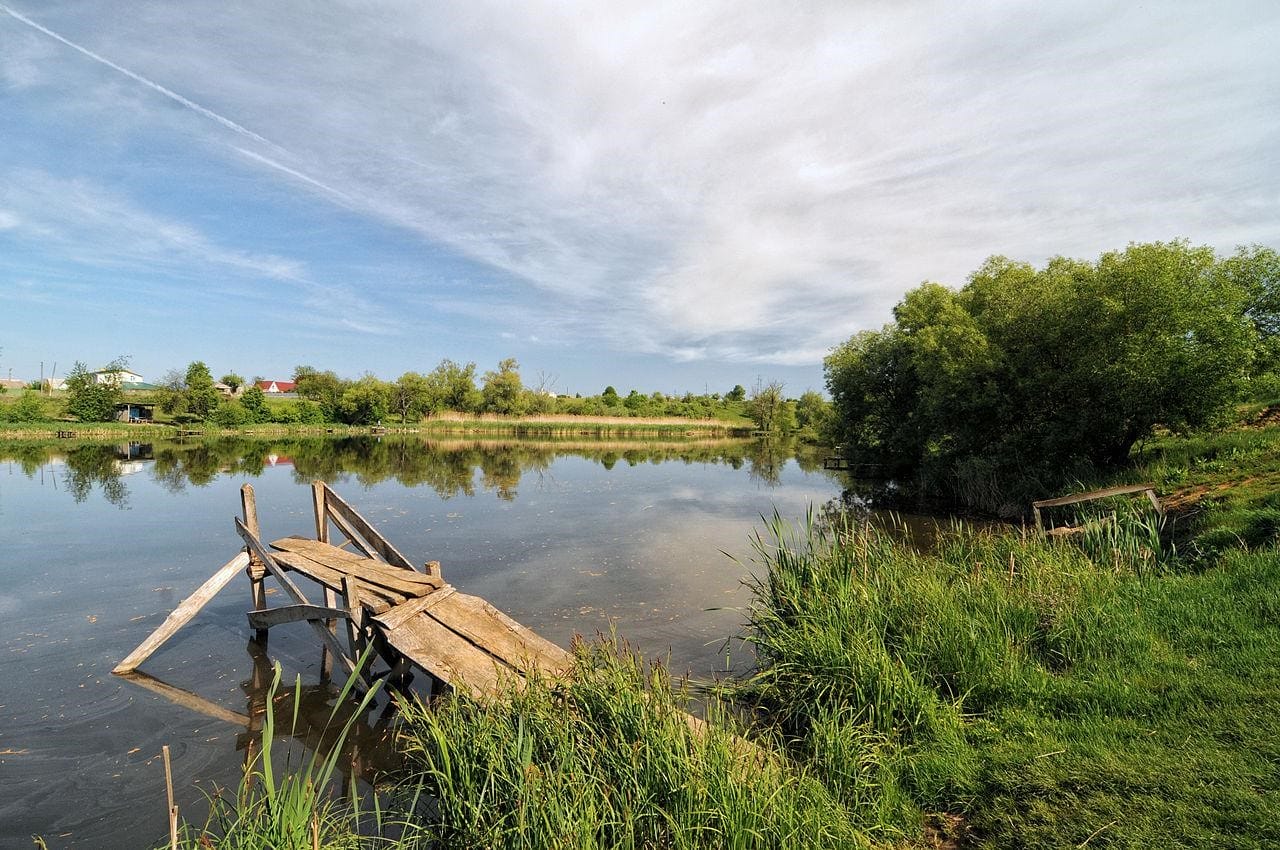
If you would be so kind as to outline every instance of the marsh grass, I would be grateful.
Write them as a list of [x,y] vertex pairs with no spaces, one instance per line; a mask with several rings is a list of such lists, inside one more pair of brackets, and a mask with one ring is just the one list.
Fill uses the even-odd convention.
[[[181,827],[180,847],[195,850],[263,850],[314,850],[318,847],[334,850],[370,846],[361,836],[361,828],[367,814],[361,810],[361,795],[353,775],[349,778],[350,786],[341,790],[338,770],[344,741],[377,694],[378,685],[355,701],[352,693],[353,675],[336,698],[328,723],[337,732],[331,747],[326,752],[314,751],[304,757],[297,746],[288,745],[283,764],[278,770],[275,758],[281,743],[273,711],[265,711],[261,752],[247,768],[237,789],[216,789],[209,796],[209,815],[199,828],[186,821]],[[302,704],[300,677],[295,683],[290,735],[298,726],[297,708]],[[266,705],[272,705],[281,683],[281,668],[277,662]],[[373,819],[376,827],[381,818],[374,801]],[[335,794],[345,790],[345,800]],[[345,721],[341,715],[350,712]]]
[[614,639],[577,646],[577,664],[568,680],[553,682],[536,678],[484,704],[453,697],[430,708],[421,705],[407,712],[405,738],[409,754],[418,766],[413,785],[435,801],[434,828],[439,847],[546,848],[755,848],[868,846],[869,839],[835,793],[772,746],[750,743],[713,698],[709,710],[711,724],[690,723],[684,689],[659,665],[647,665]]
[[747,634],[756,646],[760,669],[738,691],[784,729],[792,756],[864,809],[913,832],[925,811],[961,814],[985,847],[1262,847],[1280,842],[1280,742],[1274,732],[1280,694],[1280,559],[1274,550],[1231,553],[1204,571],[1153,570],[1152,556],[1136,543],[1151,528],[1135,525],[1133,542],[1104,534],[1089,543],[956,528],[929,555],[908,550],[867,525],[788,525],[775,517],[755,540],[760,564]]

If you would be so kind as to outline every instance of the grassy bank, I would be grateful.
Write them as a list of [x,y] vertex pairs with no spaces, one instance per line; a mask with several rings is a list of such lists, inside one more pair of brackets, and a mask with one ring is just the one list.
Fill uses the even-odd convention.
[[[697,734],[683,719],[684,690],[659,667],[649,667],[609,642],[581,648],[577,670],[567,682],[538,682],[483,705],[455,698],[405,711],[402,742],[414,768],[382,796],[378,824],[326,803],[322,847],[653,847],[936,846],[1016,848],[1266,847],[1280,844],[1280,557],[1274,525],[1280,430],[1263,411],[1226,433],[1156,440],[1141,449],[1131,478],[1153,478],[1174,509],[1164,534],[1152,534],[1151,516],[1123,512],[1109,531],[1054,540],[1015,529],[993,532],[958,526],[923,554],[869,527],[839,520],[792,527],[776,519],[761,530],[746,637],[755,644],[758,667],[710,697],[711,731]],[[191,831],[191,847],[239,847],[211,833]],[[256,810],[246,822],[268,830],[275,814]]]
[[221,428],[209,423],[184,424],[160,423],[151,424],[54,422],[14,423],[0,422],[0,441],[53,440],[62,432],[73,432],[76,439],[110,441],[127,440],[142,441],[171,438],[181,430],[195,430],[210,436],[275,436],[333,434],[407,433],[547,438],[558,437],[628,437],[635,436],[664,438],[749,435],[751,427],[740,422],[668,418],[566,416],[525,417],[466,416],[439,416],[406,425],[391,423],[380,426],[365,426],[263,423]]

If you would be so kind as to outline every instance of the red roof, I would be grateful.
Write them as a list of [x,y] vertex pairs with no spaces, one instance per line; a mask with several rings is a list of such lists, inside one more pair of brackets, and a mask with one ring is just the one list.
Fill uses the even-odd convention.
[[267,380],[263,380],[256,383],[257,387],[267,392],[271,392],[274,384],[275,392],[288,393],[296,392],[296,383],[292,381],[287,381],[279,380],[275,381]]

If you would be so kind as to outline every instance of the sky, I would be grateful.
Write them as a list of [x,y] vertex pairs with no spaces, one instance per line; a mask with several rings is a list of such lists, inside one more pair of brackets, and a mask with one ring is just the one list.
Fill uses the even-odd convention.
[[560,392],[719,390],[777,379],[793,394],[823,387],[822,357],[853,333],[885,324],[902,293],[928,279],[956,286],[995,253],[1038,264],[1057,254],[1089,259],[1132,242],[1183,238],[1227,252],[1242,244],[1280,245],[1280,2],[714,2],[401,2],[0,0],[0,378],[65,374],[77,359],[95,368],[122,354],[148,380],[202,359],[214,372],[286,379],[300,363],[354,377],[430,371],[442,358],[477,362],[481,373],[514,356],[527,383]]

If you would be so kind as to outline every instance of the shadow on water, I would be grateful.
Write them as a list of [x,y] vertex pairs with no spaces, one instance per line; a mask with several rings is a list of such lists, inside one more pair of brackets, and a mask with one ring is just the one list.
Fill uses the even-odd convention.
[[25,474],[46,476],[50,486],[65,490],[77,503],[87,500],[96,487],[107,502],[123,509],[129,502],[129,476],[144,472],[171,493],[209,485],[222,475],[260,477],[267,468],[290,467],[298,484],[320,479],[337,485],[353,479],[364,487],[390,480],[407,487],[428,487],[443,499],[474,496],[479,491],[488,491],[505,501],[515,500],[523,476],[544,473],[558,457],[571,456],[593,461],[609,471],[621,464],[632,466],[670,462],[723,464],[736,470],[746,467],[751,480],[765,486],[778,485],[784,465],[793,459],[803,472],[822,472],[820,451],[793,441],[724,439],[671,441],[466,439],[454,440],[364,436],[255,439],[232,436],[195,441],[62,445],[0,445],[0,461],[18,462]]

